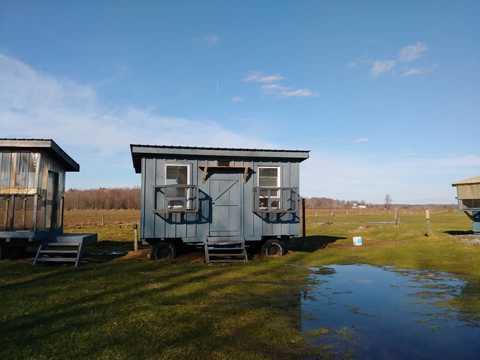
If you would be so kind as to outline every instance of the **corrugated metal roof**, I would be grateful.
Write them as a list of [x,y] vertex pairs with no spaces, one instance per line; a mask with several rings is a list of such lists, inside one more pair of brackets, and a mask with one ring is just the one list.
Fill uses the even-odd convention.
[[68,155],[54,140],[50,139],[28,138],[0,138],[0,148],[8,148],[37,149],[43,149],[48,151],[64,165],[66,171],[73,171],[78,172],[80,168],[79,164]]
[[452,186],[463,185],[467,185],[480,184],[480,176],[476,176],[478,177],[474,177],[459,181],[453,184],[452,185]]
[[308,159],[309,155],[309,150],[268,149],[238,148],[216,147],[184,146],[156,145],[152,145],[130,144],[134,168],[138,174],[140,171],[140,161],[142,157],[154,156],[158,157],[173,158],[171,157],[213,159],[217,158],[230,159],[261,159],[282,160],[286,160],[298,162]]
[[240,151],[257,151],[266,152],[264,151],[273,152],[310,152],[310,150],[288,149],[270,149],[248,148],[240,148],[218,147],[213,147],[191,146],[183,146],[163,145],[159,145],[137,144],[130,144],[131,148],[134,147],[144,147],[164,149],[180,149],[203,150],[217,150]]

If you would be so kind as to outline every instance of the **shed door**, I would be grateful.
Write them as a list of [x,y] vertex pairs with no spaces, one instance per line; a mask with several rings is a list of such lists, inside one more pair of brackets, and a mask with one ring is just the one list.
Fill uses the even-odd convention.
[[242,195],[242,175],[238,173],[214,173],[209,179],[209,189],[212,202],[212,218],[210,226],[210,236],[237,237],[241,235]]
[[58,173],[50,171],[48,173],[47,193],[46,206],[47,215],[45,220],[47,220],[46,227],[50,229],[54,229],[58,227],[57,220],[58,216],[57,212],[58,212],[58,201],[59,180]]

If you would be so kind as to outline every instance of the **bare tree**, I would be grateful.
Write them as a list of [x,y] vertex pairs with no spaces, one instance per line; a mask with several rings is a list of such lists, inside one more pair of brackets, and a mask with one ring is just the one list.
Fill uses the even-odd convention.
[[390,195],[391,194],[386,194],[385,199],[385,209],[390,209],[392,203],[392,199]]

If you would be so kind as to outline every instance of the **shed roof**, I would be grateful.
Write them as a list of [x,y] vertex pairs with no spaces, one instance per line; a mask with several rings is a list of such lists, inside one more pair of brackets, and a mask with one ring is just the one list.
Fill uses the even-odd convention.
[[478,177],[474,177],[459,181],[453,184],[452,185],[452,186],[465,185],[469,185],[480,184],[480,176],[476,176]]
[[44,150],[46,151],[63,165],[66,172],[67,171],[78,172],[80,168],[79,164],[68,155],[56,142],[51,139],[29,139],[7,138],[0,138],[0,149],[9,149],[38,150]]
[[141,158],[151,156],[158,157],[173,158],[177,157],[182,158],[219,158],[224,159],[228,158],[239,159],[253,159],[286,160],[300,162],[309,158],[309,150],[268,149],[238,148],[205,147],[191,146],[146,145],[135,144],[130,144],[134,168],[137,173],[141,173]]

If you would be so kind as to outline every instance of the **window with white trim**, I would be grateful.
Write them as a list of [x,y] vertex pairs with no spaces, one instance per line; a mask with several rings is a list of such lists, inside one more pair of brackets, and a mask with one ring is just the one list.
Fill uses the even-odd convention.
[[280,167],[259,167],[257,179],[258,179],[258,186],[260,187],[259,194],[259,204],[260,208],[267,208],[269,197],[270,199],[270,207],[278,209],[280,208],[280,189],[273,190],[269,190],[269,188],[273,188],[273,189],[281,187],[280,172]]
[[165,193],[166,197],[173,198],[168,200],[167,208],[173,208],[188,207],[188,201],[189,189],[185,186],[190,184],[190,166],[187,164],[167,164],[165,167],[165,185],[172,185],[172,187],[166,188]]

